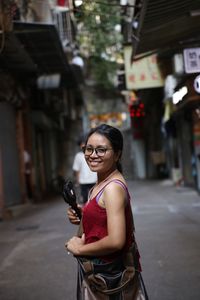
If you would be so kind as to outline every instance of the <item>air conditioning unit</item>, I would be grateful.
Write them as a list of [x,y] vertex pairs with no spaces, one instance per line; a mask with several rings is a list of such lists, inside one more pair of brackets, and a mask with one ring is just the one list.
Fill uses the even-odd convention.
[[72,43],[73,39],[72,34],[72,27],[71,23],[70,12],[68,8],[66,7],[56,6],[53,11],[53,21],[56,26],[59,33],[60,38],[62,42],[63,46],[67,46],[67,45]]

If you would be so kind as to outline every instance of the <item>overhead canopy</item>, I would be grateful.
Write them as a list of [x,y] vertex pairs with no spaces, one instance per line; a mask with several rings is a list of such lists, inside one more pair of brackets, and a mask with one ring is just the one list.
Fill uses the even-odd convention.
[[61,43],[59,35],[54,24],[29,23],[14,21],[13,32],[6,32],[4,37],[1,33],[0,36],[0,40],[3,46],[4,46],[0,56],[0,64],[3,69],[17,74],[17,76],[24,76],[28,77],[29,74],[37,77],[43,75],[61,74],[61,85],[71,88],[76,87],[78,82],[73,67],[68,62],[68,60]]
[[138,20],[138,26],[133,35],[133,48],[134,54],[140,54],[149,51],[173,48],[182,48],[188,46],[194,46],[195,44],[200,42],[200,0],[149,0],[147,1],[143,1],[139,19]]
[[[67,58],[63,50],[61,42],[55,25],[51,24],[26,23],[24,22],[14,22],[14,33],[24,48],[28,53],[30,57],[34,63],[36,68],[38,72],[43,73],[55,73],[59,72],[61,73],[70,71],[69,65],[67,61]],[[17,67],[20,68],[20,66]]]
[[22,71],[28,72],[47,73],[66,73],[71,72],[71,69],[64,51],[55,25],[51,24],[29,23],[24,22],[20,22],[14,21],[14,27],[12,32],[6,32],[4,36],[0,35],[0,40],[4,46],[0,58],[1,62],[1,66],[2,66],[11,71],[24,72]]
[[1,35],[0,34],[0,38],[1,44],[2,42],[4,46],[1,53],[0,58],[0,67],[4,69],[13,72],[28,72],[32,73],[37,71],[37,68],[30,56],[16,37],[13,32],[10,32],[5,34],[5,36]]

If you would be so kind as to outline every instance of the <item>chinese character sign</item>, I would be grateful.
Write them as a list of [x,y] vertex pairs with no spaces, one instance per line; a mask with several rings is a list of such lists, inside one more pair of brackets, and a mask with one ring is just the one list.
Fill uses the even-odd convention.
[[138,60],[132,63],[131,62],[131,57],[132,47],[128,46],[124,48],[125,67],[126,79],[126,83],[127,89],[143,89],[148,88],[161,87],[164,85],[164,81],[161,75],[161,73],[157,63],[157,56],[156,54],[150,55],[144,58]]
[[184,56],[185,72],[188,73],[199,73],[200,71],[200,48],[187,48],[189,49],[184,49]]

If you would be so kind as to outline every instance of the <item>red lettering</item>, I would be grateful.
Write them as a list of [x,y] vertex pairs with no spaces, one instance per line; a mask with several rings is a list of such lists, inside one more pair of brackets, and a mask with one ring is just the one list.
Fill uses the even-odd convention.
[[143,72],[140,76],[140,81],[145,81],[146,80],[146,76]]
[[135,82],[135,75],[130,75],[129,78],[130,83],[131,82]]
[[158,80],[158,77],[156,73],[152,73],[151,76],[152,79],[154,80]]

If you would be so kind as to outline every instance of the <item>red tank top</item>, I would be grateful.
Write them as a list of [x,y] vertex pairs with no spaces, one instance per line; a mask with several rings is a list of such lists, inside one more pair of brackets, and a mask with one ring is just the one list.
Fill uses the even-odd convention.
[[114,182],[121,185],[125,190],[127,194],[127,201],[125,209],[126,227],[126,240],[123,249],[112,254],[101,257],[100,258],[106,261],[111,261],[116,258],[124,252],[129,249],[133,241],[135,241],[134,236],[134,226],[131,207],[130,200],[130,196],[128,190],[126,186],[121,180],[116,179],[109,182],[102,188],[94,198],[87,202],[83,209],[82,221],[83,225],[83,231],[85,234],[85,240],[86,244],[94,242],[99,240],[103,238],[108,235],[107,228],[107,218],[106,209],[101,207],[98,203],[99,198],[102,193],[104,189],[110,182]]

